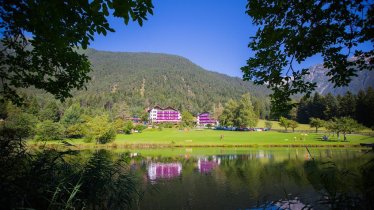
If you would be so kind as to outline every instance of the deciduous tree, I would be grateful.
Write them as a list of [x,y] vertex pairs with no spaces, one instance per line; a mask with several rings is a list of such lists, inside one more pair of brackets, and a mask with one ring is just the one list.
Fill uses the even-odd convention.
[[88,120],[86,124],[86,139],[87,141],[91,141],[93,140],[97,143],[104,144],[115,140],[116,132],[112,124],[110,123],[107,115],[99,115],[101,116],[96,116]]
[[234,126],[234,120],[236,115],[235,114],[236,111],[238,106],[237,102],[231,99],[225,104],[225,105],[224,109],[220,117],[219,116],[219,121],[221,125],[226,126]]
[[189,127],[193,126],[194,122],[194,118],[192,114],[186,110],[184,110],[181,115],[182,115],[182,121],[181,119],[182,126],[187,127]]
[[290,128],[290,120],[288,120],[288,119],[284,117],[280,117],[279,121],[279,125],[285,128],[285,130],[286,132],[289,126]]
[[235,124],[235,126],[240,127],[252,127],[252,128],[256,126],[258,121],[258,117],[254,111],[253,104],[252,106],[251,98],[249,93],[245,93],[241,98],[239,102],[239,106],[236,108],[239,109],[235,112],[237,113],[236,120],[234,120]]
[[318,128],[323,127],[325,123],[325,121],[318,118],[310,118],[310,126],[311,128],[315,128],[316,129],[316,133],[318,133]]
[[54,122],[51,120],[46,120],[38,124],[36,135],[37,133],[36,139],[39,140],[45,141],[54,140],[60,140],[63,138],[64,134],[64,127],[58,122]]
[[89,80],[90,64],[86,56],[76,51],[76,47],[86,49],[96,33],[105,35],[109,32],[114,32],[107,19],[111,15],[123,19],[126,25],[131,20],[142,25],[147,15],[153,13],[153,6],[150,0],[128,0],[124,1],[108,0],[79,1],[73,0],[62,1],[58,0],[41,1],[31,0],[2,0],[0,4],[0,32],[2,37],[0,55],[0,82],[1,86],[0,93],[3,99],[10,99],[15,102],[20,102],[20,98],[17,93],[17,88],[26,88],[32,86],[46,91],[52,94],[57,98],[62,100],[71,95],[70,90],[83,88],[85,83]]
[[294,133],[295,129],[296,128],[300,125],[296,122],[297,121],[292,120],[289,120],[289,127],[291,127]]
[[269,129],[271,129],[273,124],[271,121],[266,121],[265,123],[265,127]]
[[[295,69],[294,64],[298,64],[315,55],[322,55],[324,62],[324,66],[328,69],[326,73],[335,87],[348,85],[357,72],[365,69],[372,70],[374,66],[374,51],[372,47],[367,51],[357,50],[357,45],[368,41],[372,43],[373,39],[374,5],[368,0],[332,0],[322,1],[314,0],[310,1],[266,0],[248,0],[246,13],[251,17],[253,24],[259,27],[248,46],[254,51],[254,56],[248,59],[246,66],[242,67],[244,80],[252,80],[257,84],[264,84],[273,90],[272,96],[272,111],[283,115],[287,114],[293,105],[289,96],[299,93],[305,93],[309,95],[317,85],[304,80],[305,76],[309,74],[309,69]],[[348,59],[353,55],[356,59]]]

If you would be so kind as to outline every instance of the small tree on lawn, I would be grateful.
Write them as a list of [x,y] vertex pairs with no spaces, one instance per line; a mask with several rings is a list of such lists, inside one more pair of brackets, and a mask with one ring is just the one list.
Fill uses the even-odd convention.
[[353,119],[348,117],[344,117],[342,118],[334,118],[326,123],[326,126],[325,126],[328,130],[337,134],[337,138],[340,139],[340,133],[342,133],[344,137],[344,141],[348,140],[347,139],[346,134],[357,131],[363,129],[363,126]]
[[182,112],[182,126],[186,127],[190,127],[193,126],[194,120],[194,118],[192,114],[186,110]]
[[291,127],[294,133],[295,128],[296,128],[300,125],[295,121],[293,120],[289,120],[289,127]]
[[122,133],[124,129],[123,129],[125,125],[125,121],[121,118],[116,118],[113,123],[113,125],[117,133]]
[[337,134],[337,138],[340,139],[339,133],[340,135],[339,127],[337,122],[337,118],[334,118],[330,120],[324,123],[326,124],[324,125],[326,129],[334,134],[335,133]]
[[361,130],[363,129],[363,126],[360,124],[355,120],[351,118],[348,117],[338,118],[338,124],[340,132],[342,132],[344,137],[344,141],[348,140],[347,139],[346,134]]
[[271,129],[273,124],[271,121],[266,121],[265,123],[265,127],[269,129]]
[[126,134],[131,134],[132,130],[133,128],[134,130],[134,125],[132,121],[130,120],[126,121],[125,122],[123,128],[123,132]]
[[318,118],[310,118],[310,126],[311,128],[315,128],[316,129],[316,133],[318,133],[318,128],[323,127],[325,123],[325,121]]
[[90,142],[90,141],[94,140],[97,143],[104,144],[115,140],[116,134],[115,128],[113,127],[112,123],[110,123],[107,115],[102,115],[100,116],[94,116],[96,117],[90,119],[86,124],[86,141]]
[[289,126],[290,128],[290,120],[288,120],[288,119],[284,117],[280,117],[279,121],[279,125],[285,128],[285,130],[286,132]]

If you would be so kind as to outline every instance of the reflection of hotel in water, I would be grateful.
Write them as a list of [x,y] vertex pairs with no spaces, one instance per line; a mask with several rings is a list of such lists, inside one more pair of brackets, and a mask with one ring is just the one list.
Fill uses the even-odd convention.
[[163,179],[168,179],[179,176],[181,174],[182,168],[182,164],[180,163],[150,163],[148,166],[148,175],[150,180]]
[[208,160],[208,158],[199,158],[198,161],[198,169],[200,173],[208,173],[212,171],[213,169],[219,165],[220,165],[221,161],[220,158],[213,156],[212,160]]

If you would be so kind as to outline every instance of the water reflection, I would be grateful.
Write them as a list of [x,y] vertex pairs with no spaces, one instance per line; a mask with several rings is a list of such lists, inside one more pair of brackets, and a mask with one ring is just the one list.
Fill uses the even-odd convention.
[[[195,148],[189,152],[184,149],[166,152],[177,154],[165,157],[161,156],[166,150],[134,150],[129,152],[100,150],[90,151],[46,151],[36,152],[32,158],[18,164],[17,171],[10,171],[0,167],[1,208],[8,209],[23,208],[46,209],[172,209],[337,209],[369,209],[373,207],[374,187],[373,179],[374,169],[373,152],[351,149],[310,149],[309,153],[305,148],[289,149],[219,149],[201,148],[202,152]],[[204,152],[212,155],[200,155]]]
[[[340,149],[329,150],[323,149],[311,149],[310,153],[305,149],[300,149],[252,150],[242,152],[246,154],[223,154],[222,150],[218,150],[218,154],[207,156],[189,154],[187,159],[183,151],[178,155],[171,157],[150,156],[144,155],[147,151],[138,151],[146,159],[153,159],[151,163],[147,164],[147,171],[149,179],[145,184],[144,195],[140,204],[140,209],[311,209],[348,209],[366,208],[371,205],[370,200],[372,193],[369,189],[365,191],[364,183],[368,183],[367,186],[374,186],[368,175],[373,172],[373,161],[370,162],[374,155],[365,151]],[[365,164],[366,172],[362,170]]]
[[291,200],[281,200],[270,203],[257,208],[250,208],[250,210],[302,210],[313,209],[311,205],[309,205],[302,203],[297,197]]
[[177,177],[181,174],[182,168],[182,164],[178,162],[174,162],[176,163],[149,163],[148,168],[148,174],[149,178],[151,181],[155,181],[157,179],[170,179],[176,177]]
[[221,161],[220,157],[214,156],[210,159],[206,157],[204,158],[199,158],[198,161],[198,169],[200,173],[209,173],[221,163]]

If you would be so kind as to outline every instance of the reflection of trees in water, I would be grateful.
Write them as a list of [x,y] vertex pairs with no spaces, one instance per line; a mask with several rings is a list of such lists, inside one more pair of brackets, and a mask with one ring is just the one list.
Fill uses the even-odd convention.
[[131,205],[139,196],[134,177],[130,173],[127,155],[122,155],[114,161],[109,152],[102,150],[94,152],[93,155],[86,160],[80,157],[79,152],[70,150],[64,151],[59,151],[52,149],[30,152],[25,150],[22,139],[17,138],[10,130],[5,133],[1,133],[0,138],[0,180],[0,203],[1,209],[27,208],[40,209],[128,209]]
[[374,198],[374,183],[372,177],[374,173],[374,159],[370,159],[369,161],[358,158],[348,163],[345,161],[325,161],[327,162],[319,161],[309,161],[304,164],[304,169],[308,180],[315,189],[321,193],[321,199],[318,201],[322,204],[329,206],[330,209],[371,209],[374,205],[372,198]]
[[258,207],[283,206],[289,202],[290,205],[295,205],[295,197],[299,197],[300,189],[304,189],[302,194],[310,196],[305,196],[296,202],[299,207],[301,203],[305,203],[306,209],[310,207],[310,203],[315,208],[344,209],[369,209],[373,206],[374,188],[374,183],[371,176],[374,174],[374,160],[354,155],[350,155],[353,159],[340,158],[332,161],[312,160],[292,159],[280,161],[272,161],[265,163],[258,159],[253,159],[249,161],[242,161],[247,158],[225,159],[221,163],[220,168],[227,180],[237,191],[241,188],[247,188],[250,194],[249,197],[258,203]]

